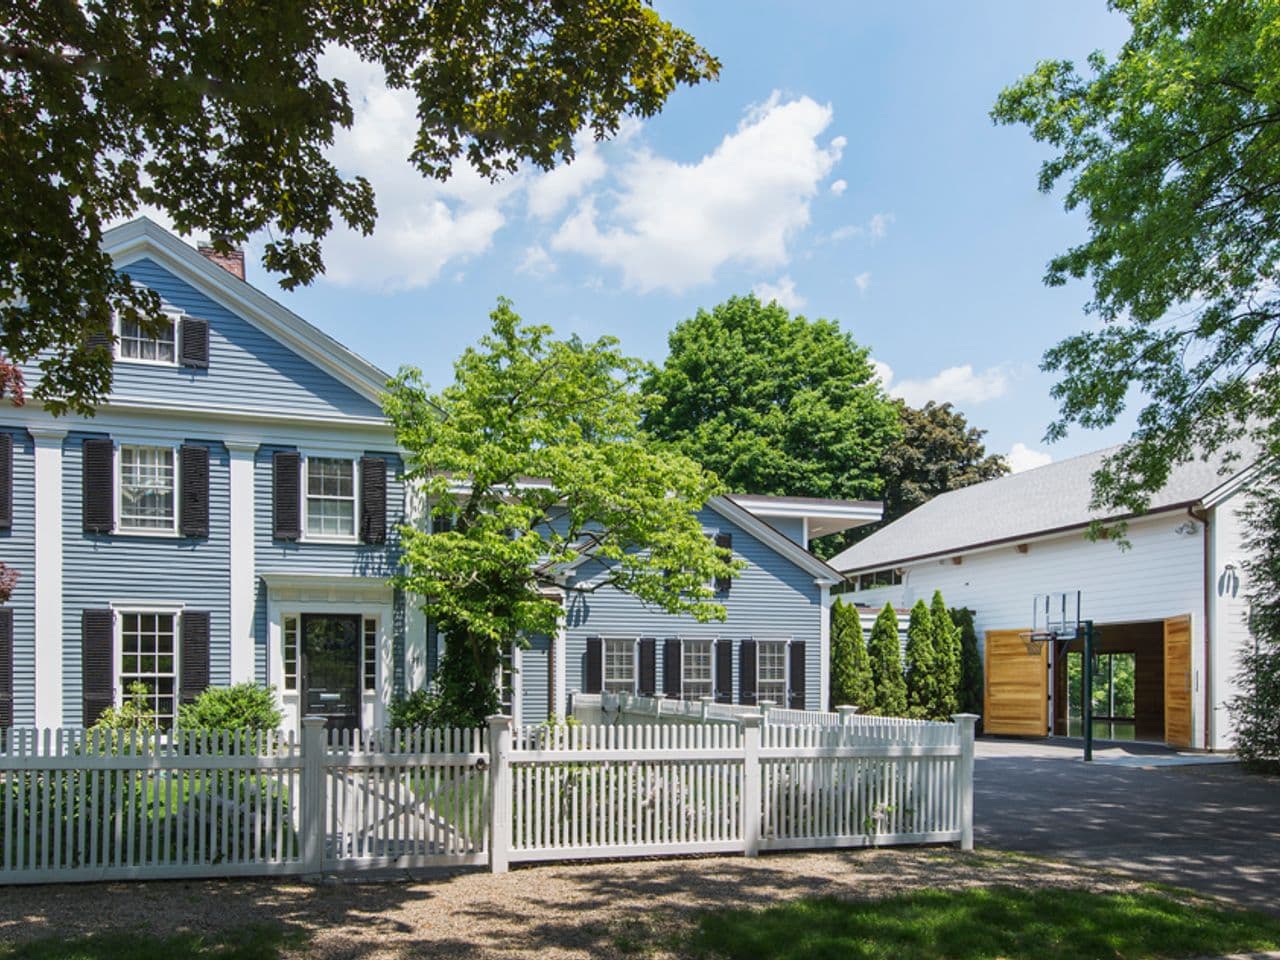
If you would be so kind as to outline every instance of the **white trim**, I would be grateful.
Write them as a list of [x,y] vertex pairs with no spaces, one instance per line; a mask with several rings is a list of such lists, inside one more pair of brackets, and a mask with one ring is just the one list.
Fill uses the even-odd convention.
[[[114,535],[134,537],[176,539],[180,537],[179,518],[181,485],[179,443],[171,440],[166,443],[149,440],[141,442],[112,436],[113,447],[114,499]],[[172,504],[172,519],[169,527],[125,527],[123,513],[123,474],[122,451],[123,447],[161,449],[169,449],[172,455],[173,477]]]
[[727,497],[718,495],[707,502],[707,506],[737,525],[749,534],[787,559],[816,577],[838,580],[841,576],[836,570],[810,553],[798,544]]
[[600,638],[601,642],[601,693],[614,693],[622,691],[609,691],[608,686],[607,666],[608,660],[608,642],[630,642],[632,646],[632,694],[637,693],[639,678],[639,647],[640,635],[606,635],[602,634]]
[[864,523],[876,522],[883,517],[883,505],[879,503],[872,505],[854,502],[843,504],[820,504],[791,502],[766,496],[761,497],[749,495],[734,494],[729,496],[734,503],[758,517],[855,520]]
[[[551,693],[553,698],[550,711],[563,719],[568,710],[567,675],[567,640],[568,630],[566,605],[562,597],[561,608],[552,645],[553,666],[552,689]],[[603,679],[603,662],[602,664],[602,681]]]
[[763,699],[769,699],[761,695],[761,645],[766,644],[780,644],[783,648],[783,695],[781,699],[772,701],[779,708],[790,708],[791,685],[790,650],[794,637],[766,636],[760,636],[752,635],[751,639],[756,645],[756,660],[755,695],[757,704]]
[[[830,695],[831,608],[832,606],[831,583],[823,580],[814,580],[820,590],[820,603],[822,611],[819,623],[819,684],[818,711],[829,712],[833,706],[829,703]],[[806,707],[808,699],[806,692]]]
[[256,668],[254,618],[256,594],[255,515],[255,474],[258,443],[232,440],[224,441],[229,453],[229,532],[230,678],[233,683],[254,681]]
[[34,540],[35,568],[33,576],[34,595],[35,675],[35,721],[37,727],[50,728],[63,726],[63,662],[64,650],[63,627],[63,441],[67,433],[65,429],[41,425],[27,428],[34,441],[34,507],[35,519]]
[[[707,696],[714,697],[716,688],[716,644],[719,638],[715,637],[689,636],[682,635],[675,638],[679,645],[679,655],[680,659],[679,672],[680,689],[679,695],[682,700],[687,699],[685,692],[687,643],[707,644],[709,648],[709,665],[708,680],[710,689]],[[664,650],[664,674],[666,667]]]
[[123,681],[123,614],[168,616],[172,618],[172,634],[173,720],[176,725],[181,693],[181,641],[182,631],[181,620],[184,604],[164,601],[124,602],[112,601],[109,605],[113,612],[113,666],[112,687],[113,703],[116,708],[122,707],[125,699],[125,685]]
[[109,601],[108,606],[115,613],[145,613],[178,614],[185,610],[187,605],[185,601],[141,600],[126,599]]
[[113,363],[170,368],[176,368],[182,366],[179,357],[181,347],[180,340],[181,332],[180,323],[186,312],[173,307],[162,306],[161,313],[168,318],[173,332],[173,360],[154,360],[142,358],[126,357],[122,354],[123,338],[121,319],[117,313],[113,313],[111,328],[116,340],[112,343]]

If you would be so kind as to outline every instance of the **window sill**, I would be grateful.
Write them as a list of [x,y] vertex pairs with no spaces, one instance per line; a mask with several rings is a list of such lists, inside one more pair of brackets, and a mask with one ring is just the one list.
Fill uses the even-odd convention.
[[151,360],[139,358],[128,358],[117,355],[114,359],[116,364],[126,364],[142,366],[173,368],[181,368],[181,364],[177,361],[157,360]]
[[185,539],[181,533],[175,529],[166,530],[151,528],[127,528],[119,527],[109,535],[133,538],[147,538],[171,540]]
[[358,537],[325,537],[314,535],[307,535],[299,538],[296,542],[303,544],[342,545],[360,545],[361,542]]

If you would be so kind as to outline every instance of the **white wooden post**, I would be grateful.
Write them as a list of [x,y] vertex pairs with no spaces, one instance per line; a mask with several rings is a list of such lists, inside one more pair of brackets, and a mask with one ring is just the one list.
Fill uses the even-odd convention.
[[840,705],[835,708],[836,712],[839,716],[841,725],[844,726],[850,725],[859,708],[857,706],[845,705]]
[[300,824],[304,873],[316,876],[323,874],[325,842],[325,774],[327,743],[326,721],[323,717],[307,716],[302,719],[302,786]]
[[714,697],[710,696],[703,696],[699,698],[701,711],[700,718],[704,722],[708,720],[709,716],[709,710],[711,705],[714,701]]
[[[580,692],[576,690],[569,691],[568,697],[568,716],[576,716],[577,706],[577,698]],[[600,706],[604,706],[602,702]]]
[[490,828],[489,865],[492,873],[506,873],[509,867],[511,826],[513,813],[510,783],[510,758],[512,743],[512,718],[502,715],[492,715],[487,718],[489,726],[490,770]]
[[758,701],[758,706],[760,714],[762,726],[768,726],[769,722],[769,716],[770,712],[777,704],[773,701],[767,699]]
[[662,713],[663,703],[666,697],[666,694],[662,692],[657,692],[654,694],[655,706],[655,717],[661,717]]
[[973,824],[974,748],[976,723],[979,718],[976,714],[956,714],[951,716],[958,728],[961,752],[957,767],[956,785],[958,792],[961,836],[960,848],[965,851],[972,851],[974,843]]
[[758,857],[761,836],[762,792],[760,757],[761,737],[761,716],[747,715],[741,718],[743,734],[744,760],[743,810],[742,815],[744,852],[747,857]]

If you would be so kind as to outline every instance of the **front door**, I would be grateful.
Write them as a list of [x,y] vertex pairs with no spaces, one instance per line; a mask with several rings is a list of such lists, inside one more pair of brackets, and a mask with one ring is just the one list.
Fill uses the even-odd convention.
[[302,641],[301,668],[303,716],[324,716],[327,729],[359,729],[361,725],[361,709],[359,687],[360,672],[359,665],[361,617],[357,614],[302,614],[301,619]]

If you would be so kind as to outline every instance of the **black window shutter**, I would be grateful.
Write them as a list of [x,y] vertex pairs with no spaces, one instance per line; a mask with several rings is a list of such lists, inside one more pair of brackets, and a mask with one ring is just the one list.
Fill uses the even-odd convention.
[[361,495],[360,522],[360,540],[367,544],[382,544],[386,542],[386,530],[387,470],[386,460],[379,457],[364,457],[359,460]]
[[181,492],[180,501],[180,533],[187,537],[207,537],[209,533],[209,470],[210,464],[209,449],[203,445],[183,444],[179,452]]
[[733,641],[723,639],[717,641],[715,647],[715,661],[714,676],[715,700],[719,703],[733,703],[732,674]]
[[300,489],[301,463],[300,454],[295,451],[276,451],[273,455],[273,538],[279,540],[298,540],[301,533],[301,493]]
[[96,329],[87,333],[83,340],[83,345],[86,351],[94,351],[104,348],[110,353],[112,345],[112,336],[109,331]]
[[0,432],[0,529],[10,529],[12,524],[13,453],[13,435],[6,432]]
[[205,369],[209,368],[209,325],[207,320],[191,317],[186,317],[181,320],[179,334],[180,343],[179,360],[182,366],[187,367]]
[[[725,533],[720,533],[715,536],[715,545],[718,549],[723,550],[732,551],[733,534]],[[717,593],[729,593],[732,583],[732,578],[726,576],[715,578],[715,589]]]
[[802,710],[806,709],[806,691],[805,656],[806,646],[804,642],[792,641],[789,647],[789,705],[791,709]]
[[652,697],[656,691],[656,640],[652,638],[644,638],[639,641],[639,687],[638,692],[640,696]]
[[439,631],[434,621],[428,621],[426,629],[426,656],[425,677],[428,684],[435,679],[438,667],[439,655]]
[[185,610],[181,613],[181,648],[179,653],[180,675],[180,698],[182,703],[190,703],[210,685],[210,612]]
[[755,705],[757,701],[757,675],[756,642],[751,640],[741,641],[740,652],[739,703],[745,705]]
[[113,651],[114,615],[111,609],[87,609],[82,611],[82,681],[83,725],[88,727],[96,723],[102,712],[114,703],[114,674]]
[[597,637],[587,638],[586,645],[585,693],[601,693],[603,689],[603,661],[602,640]]
[[663,666],[663,690],[667,697],[678,699],[681,695],[681,640],[672,638],[664,641]]
[[0,608],[0,729],[8,728],[13,725],[13,608]]
[[87,438],[82,441],[82,494],[83,528],[86,533],[110,533],[114,528],[114,442],[108,438]]

